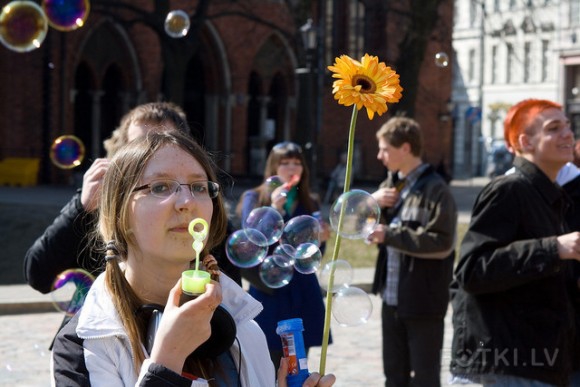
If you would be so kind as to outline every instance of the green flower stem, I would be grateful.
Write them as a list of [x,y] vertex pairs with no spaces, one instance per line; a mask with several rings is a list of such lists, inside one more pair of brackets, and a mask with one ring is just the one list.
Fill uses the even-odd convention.
[[[329,274],[326,298],[326,306],[321,353],[319,372],[321,375],[325,375],[326,359],[329,339],[331,314],[335,268],[334,264],[337,259],[340,250],[341,238],[340,234],[342,229],[343,217],[345,210],[345,205],[342,203],[336,232],[337,234],[333,253],[331,261],[330,274]],[[349,132],[347,159],[344,188],[343,193],[349,192],[350,187],[354,149],[354,142],[357,116],[359,112],[354,104],[353,109]]]

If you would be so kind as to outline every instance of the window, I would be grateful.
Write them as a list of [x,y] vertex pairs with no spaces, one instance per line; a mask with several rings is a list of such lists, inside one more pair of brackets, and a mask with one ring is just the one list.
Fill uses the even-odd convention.
[[478,5],[477,0],[471,0],[470,2],[469,15],[470,25],[471,27],[475,26],[477,15],[477,11]]
[[511,83],[513,79],[512,80],[513,72],[514,52],[513,45],[509,43],[507,45],[507,53],[506,74],[506,83]]
[[350,56],[356,58],[360,58],[363,56],[364,36],[364,31],[365,11],[364,4],[358,0],[350,0],[349,8],[348,51]]
[[542,40],[542,48],[541,69],[541,81],[546,81],[548,77],[548,71],[549,49],[549,41],[547,40]]
[[525,42],[524,47],[524,74],[523,81],[525,82],[529,82],[530,78],[531,56],[531,43],[529,42]]
[[569,18],[570,26],[574,27],[580,25],[580,0],[569,0],[570,7]]
[[470,49],[468,54],[469,56],[468,61],[469,59],[468,70],[468,79],[470,83],[474,81],[475,79],[475,54],[476,54],[474,49]]
[[496,45],[492,46],[492,55],[491,53],[492,58],[491,77],[491,83],[494,84],[497,82],[497,74],[498,62],[497,64],[498,57],[497,59],[498,53],[498,47],[499,46]]

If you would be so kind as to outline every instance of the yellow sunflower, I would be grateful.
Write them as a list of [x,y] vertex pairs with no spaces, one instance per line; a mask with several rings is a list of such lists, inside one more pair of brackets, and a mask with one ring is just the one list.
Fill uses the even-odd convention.
[[333,94],[338,103],[347,106],[355,105],[359,111],[364,106],[367,110],[368,117],[372,120],[375,112],[380,116],[388,110],[387,103],[397,103],[401,97],[402,88],[399,82],[399,75],[383,62],[379,62],[378,57],[365,54],[360,62],[344,54],[337,58],[333,66],[328,66],[329,70],[333,72],[332,78],[339,78],[333,82]]

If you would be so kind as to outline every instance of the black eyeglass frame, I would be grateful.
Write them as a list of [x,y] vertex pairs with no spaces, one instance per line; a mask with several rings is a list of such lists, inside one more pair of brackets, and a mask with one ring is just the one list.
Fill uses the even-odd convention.
[[212,181],[206,180],[195,181],[191,183],[181,183],[176,180],[170,179],[161,179],[159,180],[155,180],[147,184],[134,188],[132,192],[137,192],[142,190],[149,189],[149,193],[155,197],[162,199],[168,198],[177,192],[177,190],[173,190],[170,195],[164,196],[160,196],[154,193],[151,189],[152,185],[156,183],[168,182],[172,182],[176,183],[180,186],[188,186],[190,193],[194,199],[200,199],[195,196],[193,189],[194,184],[203,183],[207,183],[208,195],[210,199],[216,199],[219,195],[220,189],[220,185],[217,183]]

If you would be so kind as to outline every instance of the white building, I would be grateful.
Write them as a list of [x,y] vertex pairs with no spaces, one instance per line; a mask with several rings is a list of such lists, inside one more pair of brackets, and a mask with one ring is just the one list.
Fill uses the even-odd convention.
[[571,120],[577,137],[580,137],[580,0],[455,0],[455,17],[453,31],[453,82],[452,103],[454,107],[454,177],[465,177],[485,174],[488,154],[492,145],[503,141],[503,121],[507,108],[525,98],[549,99],[562,103]]

